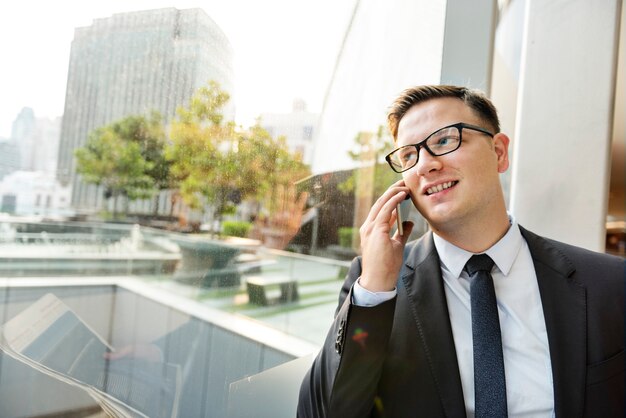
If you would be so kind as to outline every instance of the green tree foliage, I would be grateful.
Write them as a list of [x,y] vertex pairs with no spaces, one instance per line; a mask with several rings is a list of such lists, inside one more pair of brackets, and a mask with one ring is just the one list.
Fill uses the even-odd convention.
[[76,150],[77,171],[83,178],[85,182],[103,186],[105,197],[116,199],[120,196],[125,196],[130,200],[152,197],[158,190],[170,187],[169,174],[169,161],[165,160],[164,151],[166,139],[160,115],[154,111],[149,117],[139,116],[130,116],[97,129],[91,133],[85,146]]
[[231,166],[239,172],[234,185],[244,196],[264,203],[270,214],[277,210],[278,201],[275,193],[281,185],[285,190],[296,181],[308,176],[310,172],[309,168],[301,162],[300,156],[289,152],[284,137],[272,138],[270,134],[258,124],[238,135],[237,152],[229,154]]
[[186,204],[194,208],[201,209],[207,202],[215,207],[218,218],[234,204],[247,199],[260,201],[279,184],[286,185],[309,174],[308,168],[295,156],[288,151],[283,138],[274,139],[258,124],[246,130],[236,128],[233,122],[225,122],[223,116],[223,108],[229,99],[229,95],[220,89],[218,83],[212,82],[207,86],[200,89],[193,97],[188,107],[178,109],[178,115],[171,125],[171,144],[166,150],[166,155],[172,162],[171,172],[179,185],[180,192]]
[[166,157],[172,162],[171,171],[172,179],[178,186],[181,195],[186,204],[193,208],[198,209],[202,208],[205,202],[205,198],[211,201],[220,199],[223,191],[219,185],[223,181],[219,177],[223,163],[221,153],[228,150],[231,146],[235,126],[232,122],[223,123],[222,109],[229,99],[229,95],[219,89],[217,83],[211,82],[208,87],[200,88],[192,98],[187,107],[179,107],[177,111],[177,117],[172,123],[170,129],[170,143],[166,150]]
[[377,197],[383,194],[384,192],[391,184],[400,179],[400,175],[391,170],[384,158],[394,147],[392,139],[386,135],[383,127],[380,125],[376,133],[368,132],[360,132],[355,136],[353,149],[348,152],[351,158],[355,161],[359,163],[359,168],[355,169],[350,177],[345,181],[338,185],[339,190],[346,194],[353,193],[358,190],[357,183],[367,176],[363,176],[363,172],[369,170],[373,170],[373,195]]

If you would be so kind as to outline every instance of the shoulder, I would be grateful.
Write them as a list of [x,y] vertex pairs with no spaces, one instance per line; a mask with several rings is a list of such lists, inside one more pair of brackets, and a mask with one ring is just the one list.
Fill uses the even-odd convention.
[[593,251],[558,241],[540,236],[519,226],[522,234],[528,244],[531,255],[535,263],[542,263],[554,269],[564,271],[569,276],[571,275],[579,279],[585,279],[592,277],[597,280],[604,278],[610,279],[615,282],[624,283],[624,268],[626,263],[623,258]]
[[601,253],[576,246],[552,239],[540,236],[520,226],[522,234],[531,248],[537,250],[554,248],[565,255],[575,259],[594,260],[611,263],[624,263],[624,259],[620,257],[604,253]]

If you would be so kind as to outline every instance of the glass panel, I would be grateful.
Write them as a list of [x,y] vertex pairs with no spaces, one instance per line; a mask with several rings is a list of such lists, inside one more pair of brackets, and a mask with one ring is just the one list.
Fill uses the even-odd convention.
[[[250,409],[259,387],[230,394],[230,385],[285,364],[269,375],[295,390],[281,405],[285,414],[294,415],[297,389],[309,362],[324,340],[350,260],[356,255],[353,224],[354,190],[338,190],[353,172],[325,173],[312,169],[322,103],[357,2],[323,2],[296,7],[288,1],[276,5],[247,1],[196,8],[191,4],[131,1],[119,6],[104,2],[66,7],[60,16],[58,5],[13,2],[0,18],[0,35],[15,42],[3,43],[0,52],[12,63],[0,80],[0,300],[0,417],[70,415],[82,416],[225,417],[231,405]],[[348,147],[337,152],[347,156]]]
[[[338,296],[352,259],[359,254],[359,229],[374,202],[400,175],[391,171],[383,157],[395,147],[386,127],[385,111],[398,92],[411,85],[440,82],[446,2],[392,0],[388,2],[322,0],[313,2],[235,0],[230,2],[130,1],[122,2],[93,1],[67,5],[56,2],[8,2],[0,15],[0,53],[4,62],[0,85],[0,374],[0,417],[73,416],[227,417],[249,414],[262,398],[276,399],[276,415],[294,416],[297,390],[309,363],[323,343],[337,307]],[[513,131],[524,1],[504,2],[494,61],[493,92],[507,132]],[[414,209],[406,217],[415,223],[412,239],[427,231],[426,223]]]

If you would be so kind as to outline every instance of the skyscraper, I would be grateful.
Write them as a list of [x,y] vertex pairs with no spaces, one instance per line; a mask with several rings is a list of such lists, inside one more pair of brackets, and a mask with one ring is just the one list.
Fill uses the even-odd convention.
[[[226,36],[212,19],[201,9],[185,9],[166,8],[154,10],[115,14],[111,17],[94,20],[92,26],[76,28],[70,56],[67,87],[59,153],[58,176],[62,183],[72,185],[72,205],[77,209],[100,206],[101,192],[95,187],[82,183],[76,174],[74,150],[84,145],[90,132],[97,128],[130,115],[147,114],[156,109],[169,121],[178,106],[185,105],[196,90],[211,80],[217,81],[223,90],[233,94],[232,48]],[[226,118],[234,118],[234,105],[226,109]]]
[[289,113],[263,113],[260,118],[262,126],[274,137],[285,136],[288,147],[291,151],[300,155],[303,162],[310,165],[312,161],[313,142],[316,134],[319,114],[307,111],[305,102],[301,99],[294,99],[292,111]]
[[27,170],[32,168],[27,167],[28,152],[32,150],[33,137],[36,129],[36,121],[34,112],[32,108],[24,107],[20,112],[12,123],[11,137],[7,139],[0,139],[0,180],[12,172],[22,169]]

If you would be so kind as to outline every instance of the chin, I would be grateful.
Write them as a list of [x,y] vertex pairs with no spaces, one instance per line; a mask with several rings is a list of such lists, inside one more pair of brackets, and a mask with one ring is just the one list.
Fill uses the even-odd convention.
[[425,216],[424,217],[432,228],[436,230],[448,230],[451,228],[455,229],[459,227],[458,222],[462,218],[462,214],[457,211],[451,210],[438,210],[432,211]]
[[452,220],[457,216],[457,211],[453,205],[448,202],[446,203],[440,203],[433,206],[435,207],[426,208],[421,212],[426,219],[430,219],[445,222]]

